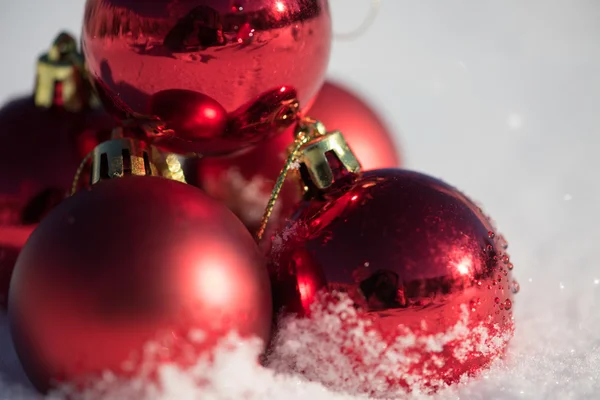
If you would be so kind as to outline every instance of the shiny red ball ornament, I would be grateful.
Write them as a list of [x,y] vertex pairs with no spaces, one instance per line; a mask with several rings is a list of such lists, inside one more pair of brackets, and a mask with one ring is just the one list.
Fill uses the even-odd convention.
[[31,95],[10,101],[0,109],[0,215],[0,306],[4,307],[14,260],[26,238],[27,233],[32,229],[28,226],[37,224],[49,210],[64,199],[71,187],[75,173],[81,161],[98,142],[109,136],[114,123],[113,119],[101,110],[92,107],[89,89],[82,77],[81,65],[75,47],[75,41],[70,35],[62,33],[58,36],[49,53],[39,58],[35,92]]
[[[254,144],[280,132],[292,124],[294,117],[283,121],[273,121],[282,113],[303,112],[318,91],[323,81],[330,53],[331,37],[331,20],[327,0],[244,0],[233,5],[229,0],[194,0],[183,2],[168,0],[153,1],[135,0],[88,0],[86,4],[82,40],[86,60],[101,98],[106,108],[121,119],[142,115],[153,115],[176,127],[187,126],[181,135],[175,130],[173,141],[161,142],[162,146],[181,153],[179,140],[187,141],[185,150],[206,155],[229,154]],[[188,114],[189,109],[183,111],[192,121],[173,121],[173,106],[156,107],[155,96],[162,96],[166,90],[173,105],[184,106],[191,90],[211,104],[220,104],[218,115],[224,110],[228,117],[225,127],[216,122],[212,113],[206,114],[201,106],[197,114]],[[294,94],[295,104],[290,111],[289,94]]]
[[[122,178],[102,181],[64,201],[45,218],[33,233],[19,256],[10,287],[9,322],[16,351],[28,376],[37,389],[44,392],[57,383],[79,383],[90,377],[97,377],[106,369],[122,376],[133,375],[140,371],[128,369],[126,362],[138,360],[147,341],[157,340],[162,343],[166,362],[184,363],[190,357],[210,351],[217,341],[233,329],[243,337],[255,336],[265,341],[269,339],[271,319],[270,286],[264,260],[251,236],[240,221],[226,208],[192,186],[157,176],[127,176]],[[132,156],[131,168],[144,168],[144,162],[137,163]],[[190,339],[198,333],[202,334],[200,341]],[[162,342],[166,334],[171,342]]]
[[[433,390],[441,385],[456,382],[463,376],[476,373],[502,354],[514,330],[512,314],[513,288],[512,268],[502,240],[481,210],[457,189],[424,174],[397,169],[384,169],[353,173],[329,150],[337,146],[325,146],[321,163],[315,163],[314,155],[300,167],[310,189],[307,199],[301,202],[285,228],[273,238],[270,260],[274,307],[276,311],[316,319],[304,326],[309,332],[297,333],[302,349],[297,356],[306,357],[312,350],[314,358],[309,365],[293,362],[310,379],[329,379],[323,373],[323,363],[339,363],[339,368],[349,368],[347,377],[355,374],[354,388],[375,395],[395,390],[415,388],[418,381],[419,390]],[[320,328],[318,341],[331,342],[331,346],[303,343],[301,338]],[[332,171],[333,184],[324,188],[315,183],[323,170]],[[343,389],[348,383],[330,383],[333,388]],[[330,325],[332,316],[322,317],[331,312],[339,325]],[[344,309],[338,309],[347,299],[350,305]],[[313,324],[326,324],[328,330]],[[333,353],[343,359],[336,361]]]
[[328,129],[341,131],[361,164],[364,170],[387,168],[401,167],[401,157],[399,147],[395,144],[394,135],[378,113],[363,99],[347,87],[331,81],[326,81],[308,112],[311,117],[323,123]]

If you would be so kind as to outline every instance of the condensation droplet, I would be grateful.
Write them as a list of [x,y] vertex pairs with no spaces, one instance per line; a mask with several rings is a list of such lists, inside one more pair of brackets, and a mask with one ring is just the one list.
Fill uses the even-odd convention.
[[475,312],[478,305],[477,301],[475,299],[471,299],[469,303],[470,307],[472,312]]
[[497,281],[500,282],[502,280],[502,276],[499,274],[497,277]]
[[491,239],[494,239],[495,237],[495,233],[493,231],[489,231],[488,233],[488,237]]
[[506,310],[510,310],[512,306],[512,301],[510,299],[506,299],[504,303],[504,307]]
[[519,292],[520,288],[520,287],[519,283],[515,280],[513,280],[510,284],[510,286],[509,286],[512,293],[515,294]]
[[511,263],[509,263],[507,267],[509,270],[512,270],[514,267],[515,266]]
[[505,303],[500,303],[499,305],[499,309],[502,310],[504,310]]
[[508,275],[508,270],[507,269],[503,269],[502,271],[505,277],[506,276]]
[[510,257],[508,255],[504,255],[502,259],[502,260],[504,264],[508,264],[510,260]]
[[491,252],[493,250],[493,246],[489,244],[486,246],[486,251],[489,252]]
[[499,297],[496,297],[494,300],[496,304],[499,304],[500,301]]

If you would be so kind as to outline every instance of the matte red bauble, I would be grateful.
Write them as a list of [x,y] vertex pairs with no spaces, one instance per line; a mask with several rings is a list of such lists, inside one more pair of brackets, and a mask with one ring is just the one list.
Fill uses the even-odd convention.
[[[301,112],[308,106],[322,84],[330,53],[331,37],[331,22],[327,0],[244,0],[232,5],[230,0],[193,0],[182,2],[170,0],[149,1],[141,0],[88,0],[86,5],[82,41],[87,62],[101,98],[107,109],[120,118],[151,114],[162,119],[168,128],[186,126],[180,134],[176,129],[170,140],[160,145],[179,151],[183,140],[187,151],[210,155],[231,153],[256,143],[287,128],[296,118],[277,119],[283,114]],[[193,91],[210,105],[210,113],[203,105],[194,112],[190,107],[182,111],[191,122],[175,120],[173,110],[184,105]],[[167,90],[170,106],[157,107],[156,96],[163,97]],[[224,110],[228,122],[222,126],[221,114]]]
[[[275,310],[315,319],[313,324],[325,324],[330,331],[321,331],[318,341],[331,342],[329,350],[324,346],[302,343],[301,358],[312,352],[316,367],[331,361],[350,367],[348,374],[356,374],[356,388],[371,394],[412,387],[417,379],[422,385],[419,390],[433,389],[442,384],[456,382],[464,375],[476,373],[502,354],[513,332],[512,306],[513,292],[512,266],[492,225],[477,206],[456,189],[436,179],[419,173],[396,169],[373,170],[361,173],[350,172],[329,149],[344,147],[324,145],[340,138],[326,137],[306,150],[312,153],[300,167],[312,192],[299,206],[286,228],[274,238],[270,258]],[[309,379],[327,379],[321,370],[293,361]],[[326,169],[332,172],[333,184],[325,188],[316,181]],[[340,329],[330,327],[331,319],[322,319],[325,312],[334,312]],[[314,154],[323,144],[324,150],[320,164]],[[343,360],[334,361],[331,351],[337,352]],[[344,309],[340,306],[346,298],[350,305]],[[306,324],[307,331],[322,329]]]
[[22,225],[37,224],[45,214],[63,199],[71,188],[74,175],[82,159],[104,136],[108,137],[114,122],[107,114],[90,106],[90,95],[82,77],[76,58],[74,38],[62,33],[55,42],[50,52],[39,59],[36,89],[33,95],[11,101],[0,109],[0,212],[2,216],[0,220],[0,306],[4,306],[14,259],[22,244],[22,240],[15,240],[14,232],[25,232],[30,230]]
[[327,81],[321,89],[314,103],[308,111],[310,117],[320,121],[328,128],[341,131],[365,170],[401,167],[400,151],[394,142],[394,136],[376,111],[355,93],[341,85]]
[[[269,339],[271,319],[271,302],[268,276],[263,259],[251,235],[229,210],[190,185],[155,176],[128,176],[95,183],[89,191],[81,191],[63,202],[44,219],[33,233],[19,256],[11,282],[9,304],[9,322],[16,351],[29,378],[40,391],[45,391],[56,382],[76,383],[110,370],[123,377],[140,372],[127,367],[126,363],[140,357],[145,344],[153,340],[161,341],[166,361],[179,363],[209,351],[219,339],[232,330],[244,337],[255,336],[265,341]],[[148,168],[148,156],[135,157],[123,157],[122,171]],[[115,164],[109,154],[117,154],[111,150],[100,156],[99,177],[113,176],[110,170]],[[202,334],[202,341],[190,340],[198,332]],[[108,163],[100,161],[108,154]],[[172,341],[163,343],[165,335]],[[191,348],[195,354],[185,353]]]

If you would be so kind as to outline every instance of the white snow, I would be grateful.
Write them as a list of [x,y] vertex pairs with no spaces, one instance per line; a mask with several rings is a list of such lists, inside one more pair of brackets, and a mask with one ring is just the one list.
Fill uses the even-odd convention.
[[[515,332],[506,357],[478,377],[437,393],[436,399],[594,399],[600,392],[600,273],[598,242],[600,235],[600,187],[597,176],[600,166],[600,119],[597,106],[600,102],[600,3],[593,1],[528,0],[480,1],[447,0],[385,1],[372,29],[356,41],[335,43],[330,75],[353,85],[377,106],[396,130],[409,167],[435,175],[461,188],[484,205],[510,243],[511,257],[521,288],[515,303]],[[256,346],[245,344],[235,350],[222,350],[213,367],[190,376],[169,368],[162,372],[169,391],[160,398],[149,389],[150,399],[295,399],[324,400],[349,398],[290,375],[275,375],[272,370],[255,366]],[[0,66],[0,99],[31,90],[34,58],[61,27],[78,33],[83,0],[24,0],[3,4],[0,14],[0,48],[12,58]],[[0,320],[0,399],[35,399],[27,387],[11,346],[4,316]],[[362,20],[348,3],[368,0],[331,0],[332,13],[341,32],[345,22]],[[519,130],[511,130],[510,115],[519,114]],[[209,385],[201,388],[194,384],[194,376],[205,378]],[[136,387],[124,385],[118,394]],[[33,27],[24,36],[23,24]]]

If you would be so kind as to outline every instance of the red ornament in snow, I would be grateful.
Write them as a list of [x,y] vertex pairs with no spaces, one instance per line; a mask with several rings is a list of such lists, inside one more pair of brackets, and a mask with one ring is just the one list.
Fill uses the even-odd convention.
[[[445,383],[456,382],[461,376],[476,373],[502,354],[513,332],[512,304],[513,292],[512,266],[505,252],[504,243],[495,233],[493,226],[478,207],[458,190],[438,180],[422,174],[396,169],[375,170],[359,173],[358,165],[340,135],[333,133],[304,148],[300,161],[300,170],[309,191],[284,229],[273,238],[270,260],[274,304],[276,312],[295,313],[308,319],[291,324],[299,341],[299,351],[285,352],[290,346],[279,344],[284,350],[274,357],[277,363],[289,362],[310,379],[321,380],[335,388],[357,390],[379,395],[408,388],[432,390]],[[332,376],[323,373],[323,364],[334,362]],[[336,381],[328,381],[334,374],[341,378]],[[335,356],[343,358],[336,365]]]
[[75,173],[82,159],[102,140],[109,137],[115,121],[102,111],[91,107],[92,94],[82,75],[83,62],[76,49],[76,43],[72,36],[62,33],[56,39],[50,51],[39,58],[35,92],[30,96],[12,101],[0,108],[0,305],[5,306],[10,278],[15,259],[33,227],[55,206],[66,196],[71,187]]
[[339,84],[327,80],[321,89],[314,103],[308,111],[310,117],[320,121],[329,128],[341,131],[352,150],[360,162],[364,170],[401,167],[401,160],[399,148],[395,144],[394,136],[378,113],[359,96],[347,88]]
[[[288,93],[294,93],[297,100],[293,109],[302,113],[319,90],[324,78],[331,47],[331,20],[327,0],[244,0],[233,4],[228,0],[194,0],[183,2],[161,1],[88,0],[86,4],[82,40],[86,60],[102,100],[108,110],[121,118],[151,114],[148,107],[156,93],[184,89],[206,97],[219,104],[233,121],[220,131],[210,130],[214,142],[209,141],[204,131],[197,130],[199,141],[189,141],[187,151],[210,155],[231,153],[252,145],[281,131],[273,128],[273,119],[290,108]],[[180,90],[181,98],[171,100],[176,104],[184,104],[186,93]],[[296,118],[289,118],[282,128],[292,125]]]
[[[230,211],[192,186],[157,176],[158,170],[153,163],[156,153],[143,143],[122,139],[103,143],[95,151],[93,180],[118,177],[101,181],[65,200],[44,219],[30,237],[17,262],[10,289],[9,322],[16,351],[29,378],[42,393],[57,383],[83,383],[109,369],[122,377],[140,373],[135,363],[148,341],[157,340],[162,344],[158,360],[183,364],[196,361],[199,354],[209,352],[219,339],[233,330],[243,337],[254,336],[268,341],[271,325],[271,302],[268,276],[263,259],[251,235]],[[126,361],[134,362],[128,369]]]

